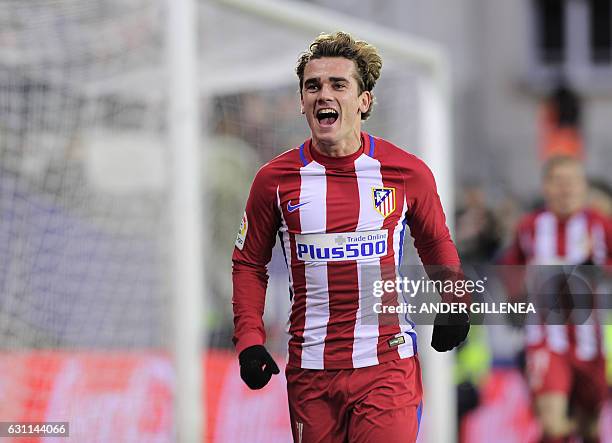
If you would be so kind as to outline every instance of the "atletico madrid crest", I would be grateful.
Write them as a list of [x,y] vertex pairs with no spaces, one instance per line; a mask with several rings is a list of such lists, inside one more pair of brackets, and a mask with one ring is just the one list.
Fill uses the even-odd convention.
[[396,208],[396,199],[395,188],[387,187],[381,188],[372,188],[374,208],[385,218],[394,212]]

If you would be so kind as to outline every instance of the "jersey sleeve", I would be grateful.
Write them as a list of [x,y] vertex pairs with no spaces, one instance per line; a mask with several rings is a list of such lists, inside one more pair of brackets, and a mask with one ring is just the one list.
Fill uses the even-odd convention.
[[265,166],[257,173],[251,188],[237,238],[232,259],[232,265],[234,329],[233,342],[238,353],[248,347],[259,344],[265,344],[265,333],[263,318],[268,277],[266,266],[270,260],[280,222],[280,217],[276,203],[277,186],[270,170]]
[[533,219],[531,214],[523,217],[519,222],[516,228],[511,244],[504,250],[496,261],[497,276],[504,288],[507,300],[511,302],[527,302],[527,292],[525,284],[526,274],[526,268],[528,253],[525,249],[529,243],[526,240],[529,229]]
[[612,218],[609,217],[604,219],[603,223],[604,227],[605,245],[605,264],[609,273],[612,266]]
[[[451,238],[432,172],[423,162],[417,159],[416,167],[412,173],[405,177],[405,189],[410,198],[408,202],[408,217],[407,222],[419,256],[430,279],[436,281],[452,281],[465,280],[456,248]],[[445,303],[457,302],[466,303],[471,303],[471,294],[461,294],[450,291],[444,291],[439,294]],[[452,287],[456,287],[453,283]]]
[[408,197],[408,217],[407,222],[421,261],[425,265],[459,265],[460,261],[454,244],[451,238],[432,172],[423,162],[419,160],[413,172],[404,177],[405,192]]

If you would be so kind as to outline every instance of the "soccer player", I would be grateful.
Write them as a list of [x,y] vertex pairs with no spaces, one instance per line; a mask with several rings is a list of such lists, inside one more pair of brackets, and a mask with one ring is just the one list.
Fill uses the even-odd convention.
[[[360,123],[372,113],[374,87],[383,65],[376,48],[345,33],[321,34],[299,58],[296,70],[299,81],[301,108],[311,130],[311,137],[300,146],[276,157],[258,171],[251,189],[233,255],[233,277],[234,341],[239,357],[241,377],[251,389],[260,389],[280,370],[264,346],[265,334],[262,318],[267,281],[266,269],[277,234],[288,266],[291,298],[289,354],[286,372],[292,431],[295,442],[415,442],[422,408],[422,386],[414,324],[403,320],[403,315],[373,315],[371,308],[372,290],[362,279],[366,270],[382,279],[394,280],[401,258],[406,224],[410,230],[424,265],[446,265],[453,270],[459,266],[458,256],[448,231],[432,173],[421,160],[387,141],[362,131]],[[451,350],[464,340],[470,327],[467,316],[457,315],[450,324],[435,324],[432,345],[439,351]]]
[[[591,318],[582,324],[572,324],[571,320],[563,324],[526,324],[527,379],[534,398],[535,410],[543,431],[542,443],[565,443],[576,430],[585,443],[599,442],[598,431],[598,417],[607,395],[607,390],[601,328],[594,311]],[[612,263],[612,229],[610,220],[585,206],[587,185],[582,164],[576,158],[561,156],[549,160],[543,170],[543,189],[546,207],[525,216],[518,226],[514,242],[501,261],[510,265],[576,265],[588,263],[603,265]],[[556,296],[561,300],[563,293]]]

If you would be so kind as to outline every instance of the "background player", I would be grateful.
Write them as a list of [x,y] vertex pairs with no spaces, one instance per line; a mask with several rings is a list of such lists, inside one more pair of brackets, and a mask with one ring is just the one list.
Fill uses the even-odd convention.
[[[292,298],[288,365],[286,371],[293,437],[298,442],[406,442],[416,440],[421,412],[422,385],[414,325],[397,315],[375,315],[370,307],[372,292],[367,278],[394,279],[401,260],[405,225],[409,227],[424,265],[444,265],[456,270],[460,262],[448,231],[433,176],[423,161],[386,141],[361,131],[361,124],[372,112],[374,86],[380,74],[382,61],[374,47],[347,34],[320,35],[300,57],[296,70],[299,79],[301,106],[312,134],[300,147],[283,153],[262,167],[254,179],[233,256],[234,343],[239,354],[241,377],[251,389],[260,389],[280,370],[264,347],[265,333],[262,319],[267,281],[266,269],[277,234],[287,262]],[[464,340],[469,328],[467,317],[457,317],[453,325],[435,325],[431,344],[439,351],[450,350]],[[391,293],[382,299],[387,304],[397,303],[397,294]],[[454,295],[443,294],[448,302]]]
[[[535,410],[541,424],[543,433],[542,443],[566,442],[575,429],[587,443],[598,442],[598,419],[601,408],[607,396],[604,352],[600,325],[594,315],[587,323],[574,325],[569,321],[566,325],[526,324],[527,358],[527,377],[534,396]],[[610,220],[593,210],[585,207],[587,186],[584,170],[580,161],[572,157],[559,156],[549,160],[543,169],[543,191],[546,203],[545,208],[526,215],[518,226],[513,244],[501,261],[505,264],[522,264],[549,265],[594,263],[600,265],[612,262],[612,234]],[[569,414],[570,409],[575,413]]]

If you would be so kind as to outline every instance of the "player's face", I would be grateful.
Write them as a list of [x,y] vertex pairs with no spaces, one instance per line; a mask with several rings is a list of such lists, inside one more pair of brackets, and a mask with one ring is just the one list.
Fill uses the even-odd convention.
[[361,114],[368,111],[371,101],[371,94],[367,90],[359,94],[359,87],[356,77],[356,67],[354,61],[340,57],[327,57],[309,61],[305,67],[301,101],[302,111],[306,116],[313,138],[317,142],[329,145],[335,145],[355,139],[359,140],[359,134],[361,127]]
[[587,187],[586,180],[582,166],[578,163],[563,163],[555,166],[544,180],[544,195],[548,206],[551,211],[560,216],[568,216],[584,207]]

